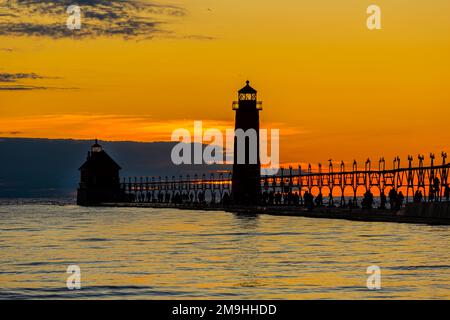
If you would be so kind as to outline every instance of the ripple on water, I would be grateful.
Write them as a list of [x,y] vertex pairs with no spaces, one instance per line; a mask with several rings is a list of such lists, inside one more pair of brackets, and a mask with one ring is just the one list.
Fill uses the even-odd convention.
[[[257,216],[241,217],[223,212],[204,212],[135,208],[82,208],[72,205],[58,206],[40,203],[31,205],[9,204],[0,206],[1,229],[0,238],[2,253],[0,260],[0,299],[32,299],[101,298],[114,299],[151,298],[240,298],[271,299],[298,298],[348,299],[359,298],[381,299],[412,298],[418,299],[450,297],[450,266],[443,261],[450,261],[448,246],[449,227],[439,227],[385,223],[365,223],[340,220],[314,219],[294,217]],[[382,271],[382,291],[373,292],[366,288],[367,266],[378,264]],[[78,264],[81,269],[82,290],[74,291],[66,289],[67,265]]]

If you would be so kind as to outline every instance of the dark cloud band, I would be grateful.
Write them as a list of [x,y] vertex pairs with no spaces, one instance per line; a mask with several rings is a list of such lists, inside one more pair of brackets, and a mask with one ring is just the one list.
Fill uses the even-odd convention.
[[[20,91],[43,90],[74,90],[79,88],[57,87],[49,86],[41,84],[39,80],[46,79],[60,79],[56,77],[50,77],[39,75],[35,73],[0,73],[0,91]],[[38,85],[31,85],[20,83],[24,80],[38,81]]]
[[56,87],[38,86],[18,85],[0,85],[0,91],[22,91],[43,90],[76,90],[80,88],[68,87]]
[[[168,24],[168,20],[185,16],[185,9],[176,6],[159,4],[143,0],[81,0],[77,1],[69,0],[0,0],[0,35],[23,36],[42,36],[54,38],[63,38],[68,37],[79,38],[105,36],[118,36],[126,38],[150,38],[158,34],[164,35],[167,30],[163,30],[162,26]],[[69,30],[66,26],[67,15],[66,8],[74,4],[79,5],[81,9],[82,25],[80,30]],[[38,18],[45,15],[48,19],[43,22]],[[19,20],[15,17],[24,17]]]
[[38,75],[34,73],[0,73],[0,82],[17,82],[18,80],[29,79],[44,79],[45,77]]
[[34,86],[17,85],[11,86],[1,86],[0,84],[0,91],[22,91],[39,90],[43,90],[47,89],[46,87]]

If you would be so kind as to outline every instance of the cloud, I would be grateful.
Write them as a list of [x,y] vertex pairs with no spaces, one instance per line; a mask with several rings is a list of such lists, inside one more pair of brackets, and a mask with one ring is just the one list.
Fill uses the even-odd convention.
[[47,89],[46,87],[32,86],[19,85],[16,85],[12,86],[0,86],[0,91],[22,91],[39,90],[43,90]]
[[[56,77],[50,77],[39,75],[35,73],[0,73],[0,87],[0,91],[19,91],[42,90],[56,89],[60,90],[62,89],[64,90],[71,89],[69,90],[75,89],[79,89],[77,88],[53,87],[42,85],[26,85],[18,82],[20,81],[33,80],[31,81],[46,79],[59,79]],[[8,83],[8,85],[2,85],[1,83]]]
[[199,40],[215,40],[216,38],[211,36],[197,35],[186,35],[188,36],[183,36],[184,39]]
[[18,85],[12,85],[7,86],[3,85],[4,86],[0,86],[0,91],[21,91],[42,90],[77,90],[81,88],[73,87],[59,87],[39,86]]
[[26,79],[41,79],[45,78],[45,77],[38,75],[34,73],[0,73],[0,82],[17,82],[17,80]]
[[[70,0],[0,0],[0,23],[0,35],[17,36],[34,36],[56,38],[80,38],[105,36],[110,37],[118,36],[126,39],[135,38],[151,38],[157,35],[170,34],[170,31],[163,29],[174,19],[178,19],[186,14],[185,9],[176,6],[159,4],[144,0],[80,0],[76,1]],[[81,9],[81,30],[69,30],[66,25],[68,15],[66,11],[67,7],[77,3]]]
[[[0,127],[4,131],[21,131],[25,134],[17,134],[22,137],[70,138],[79,139],[90,139],[97,136],[99,139],[119,141],[144,141],[148,142],[163,141],[171,141],[172,132],[176,129],[182,128],[188,130],[194,138],[194,119],[157,119],[150,116],[140,115],[105,114],[50,114],[46,115],[16,116],[0,117]],[[234,129],[234,125],[233,121],[208,119],[203,121],[202,126],[204,131],[213,128],[225,133],[227,129]],[[284,123],[265,123],[264,128],[283,128],[280,132],[281,137],[287,137],[294,132],[300,132],[295,128],[291,127]],[[297,137],[302,134],[298,133]]]
[[[52,114],[48,115],[18,116],[0,117],[0,128],[4,131],[20,131],[25,133],[16,136],[25,137],[71,138],[82,139],[90,139],[94,137],[107,140],[112,140],[145,141],[149,142],[160,141],[170,141],[171,137],[172,131],[179,128],[184,128],[193,132],[193,120],[189,119],[156,119],[150,116],[125,115],[113,114]],[[218,121],[208,120],[203,122],[204,130],[211,128],[216,128],[223,131],[227,128],[233,128],[233,123],[228,121]]]

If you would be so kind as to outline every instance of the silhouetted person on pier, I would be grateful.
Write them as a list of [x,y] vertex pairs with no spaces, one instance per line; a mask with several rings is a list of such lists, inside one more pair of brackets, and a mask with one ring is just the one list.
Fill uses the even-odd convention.
[[387,201],[386,196],[383,190],[380,195],[380,204],[379,208],[380,210],[384,210],[386,209],[386,205]]
[[305,207],[310,211],[313,210],[314,206],[314,196],[309,192],[305,192],[304,199],[305,203]]
[[322,207],[323,205],[323,196],[321,192],[319,192],[319,193],[315,200],[315,203],[317,207]]
[[450,200],[450,188],[449,184],[446,184],[444,191],[444,196],[447,202],[448,201]]
[[275,204],[277,205],[281,205],[282,195],[280,192],[277,192],[275,195]]
[[309,211],[312,211],[314,208],[314,198],[312,194],[310,192],[308,202],[307,201],[307,206],[306,206]]
[[289,203],[289,195],[286,193],[284,193],[283,196],[283,203],[284,205],[288,205]]
[[271,190],[268,197],[268,201],[270,205],[273,205],[274,203],[274,199],[275,197],[273,189],[272,192]]
[[230,197],[228,193],[225,193],[223,197],[222,202],[224,207],[228,207],[230,203]]
[[202,204],[204,203],[204,194],[203,192],[199,192],[198,197],[199,203]]
[[353,209],[354,206],[353,203],[352,199],[349,199],[348,203],[348,207],[350,210]]
[[414,195],[413,201],[415,202],[413,203],[418,203],[422,202],[422,200],[423,196],[421,191],[419,190],[417,190]]
[[294,203],[294,195],[291,190],[290,192],[289,190],[288,197],[288,203],[289,205],[293,205]]
[[433,180],[433,189],[435,197],[435,199],[437,202],[439,197],[440,191],[440,181],[438,177],[435,177]]
[[268,199],[268,194],[265,190],[262,194],[261,200],[263,205],[267,205]]
[[397,210],[400,210],[402,208],[404,200],[404,196],[402,192],[403,191],[399,191],[398,195],[397,196]]
[[300,197],[298,193],[296,192],[295,191],[293,198],[294,205],[297,206],[300,204]]
[[397,192],[394,187],[390,190],[389,194],[389,198],[390,206],[391,211],[394,211],[396,208],[396,204],[398,200],[397,199]]
[[432,202],[433,200],[434,202],[434,193],[433,186],[431,186],[429,190],[429,194],[428,201]]
[[172,203],[174,204],[178,204],[182,202],[181,199],[181,197],[179,193],[176,193],[172,198]]
[[334,207],[334,202],[332,194],[332,192],[330,192],[328,198],[329,196],[328,207],[332,208],[330,207]]
[[370,190],[367,190],[364,196],[362,203],[362,207],[365,209],[372,209],[373,203],[373,195]]
[[307,207],[308,197],[309,197],[309,193],[310,192],[306,191],[303,196],[303,202],[305,207]]

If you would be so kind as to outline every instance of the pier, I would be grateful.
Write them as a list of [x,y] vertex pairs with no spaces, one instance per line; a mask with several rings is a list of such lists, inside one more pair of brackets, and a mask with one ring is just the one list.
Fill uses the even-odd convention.
[[[448,178],[450,163],[446,163],[447,154],[443,152],[441,156],[442,162],[436,166],[434,154],[430,154],[430,165],[424,165],[424,156],[418,155],[418,166],[413,166],[413,157],[408,157],[408,166],[401,168],[399,157],[394,158],[394,168],[386,169],[384,158],[379,159],[377,169],[372,169],[370,160],[365,161],[364,169],[359,170],[356,161],[352,163],[352,170],[346,170],[345,165],[342,161],[338,171],[334,170],[333,163],[329,162],[327,173],[321,170],[322,166],[318,165],[319,171],[313,171],[310,164],[305,172],[300,166],[295,170],[291,167],[286,170],[282,168],[277,176],[260,176],[261,196],[261,204],[253,206],[236,205],[230,202],[230,195],[232,191],[232,175],[223,173],[197,176],[174,177],[137,177],[124,179],[121,185],[123,192],[131,196],[129,203],[111,203],[103,205],[163,208],[173,208],[191,210],[221,210],[241,214],[267,214],[285,216],[300,216],[314,218],[322,218],[343,219],[357,221],[376,221],[450,225],[450,208]],[[398,208],[392,208],[388,200],[384,208],[380,203],[381,195],[393,189],[405,195],[404,203]],[[316,199],[321,194],[326,194],[321,204],[308,207],[304,199],[305,193],[309,193]],[[377,201],[370,207],[363,208],[364,195],[367,191],[371,192]],[[419,190],[424,197],[419,201],[413,197]],[[270,194],[277,195],[279,200],[269,197]],[[350,199],[353,206],[347,205]]]
[[[426,162],[424,155],[408,156],[404,166],[397,155],[390,166],[382,156],[374,165],[370,159],[359,165],[356,160],[350,163],[329,161],[325,167],[320,163],[316,166],[280,168],[275,175],[261,175],[259,132],[259,114],[262,110],[262,102],[257,100],[257,92],[247,81],[245,86],[238,91],[238,101],[233,102],[232,109],[236,113],[235,130],[254,131],[257,135],[250,146],[250,139],[239,141],[235,134],[233,167],[231,172],[224,172],[179,176],[130,177],[119,179],[120,166],[111,159],[96,141],[92,147],[85,162],[81,168],[81,182],[78,191],[78,205],[101,205],[170,208],[204,210],[223,210],[243,214],[267,214],[331,218],[340,218],[352,220],[406,222],[447,224],[450,220],[450,189],[448,176],[450,165],[447,161],[447,152],[442,152],[436,157],[434,153],[430,153]],[[238,162],[238,153],[244,161]],[[256,154],[250,154],[251,149],[256,150]],[[239,150],[238,145],[244,146],[244,150]],[[255,155],[256,161],[249,160]]]
[[[408,167],[400,167],[400,157],[393,160],[394,167],[386,170],[386,163],[383,157],[379,160],[377,169],[372,169],[369,158],[365,163],[364,169],[359,170],[357,162],[353,161],[352,170],[347,170],[343,161],[336,172],[330,160],[327,173],[322,171],[322,165],[318,164],[318,171],[314,172],[310,163],[304,172],[300,166],[295,170],[291,167],[286,170],[282,168],[277,176],[260,176],[261,198],[262,204],[275,205],[275,199],[271,200],[263,195],[277,194],[281,197],[278,205],[304,204],[303,196],[306,191],[316,197],[320,194],[324,195],[323,205],[345,207],[347,203],[345,199],[351,197],[356,208],[359,202],[358,195],[369,191],[373,192],[374,196],[379,196],[392,188],[403,193],[405,197],[405,204],[414,199],[414,194],[418,191],[422,192],[424,202],[449,201],[448,187],[449,188],[448,178],[450,163],[446,163],[447,153],[441,152],[442,163],[436,166],[434,154],[430,154],[430,164],[425,167],[424,162],[425,156],[418,155],[418,165],[413,167],[413,157],[408,157]],[[232,173],[207,174],[181,177],[145,177],[123,178],[121,185],[122,190],[128,194],[132,195],[133,202],[140,203],[150,202],[163,203],[201,203],[206,202],[223,203],[232,191]],[[292,199],[296,193],[299,199],[298,204]]]

